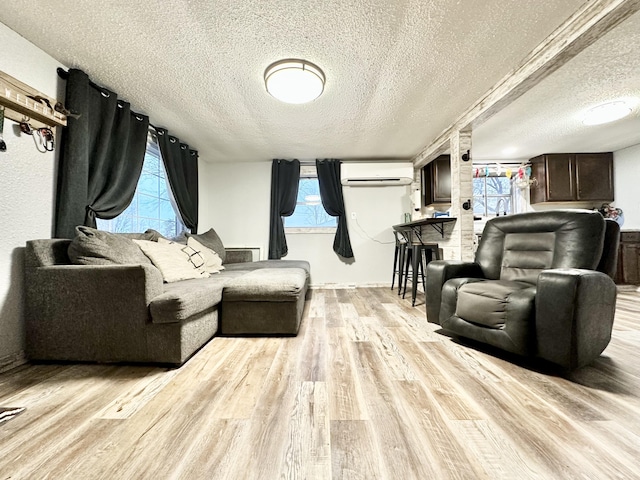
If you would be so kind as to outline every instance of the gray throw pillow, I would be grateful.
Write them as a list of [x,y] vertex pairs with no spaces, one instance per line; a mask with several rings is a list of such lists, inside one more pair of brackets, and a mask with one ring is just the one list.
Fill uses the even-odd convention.
[[182,231],[181,233],[174,237],[168,239],[176,243],[186,245],[188,240],[187,233],[186,231]]
[[193,237],[204,246],[216,252],[224,264],[226,257],[226,251],[222,242],[220,238],[213,228],[204,233],[200,234],[196,234],[186,233],[187,237]]
[[148,229],[143,233],[118,233],[115,235],[123,236],[130,239],[135,240],[142,240],[155,241],[157,242],[159,238],[165,238],[161,233],[153,229]]
[[69,245],[68,251],[68,255],[72,263],[83,265],[102,265],[125,264],[151,264],[150,260],[132,240],[121,234],[115,234],[99,230],[84,226],[78,226],[76,229],[76,236]]

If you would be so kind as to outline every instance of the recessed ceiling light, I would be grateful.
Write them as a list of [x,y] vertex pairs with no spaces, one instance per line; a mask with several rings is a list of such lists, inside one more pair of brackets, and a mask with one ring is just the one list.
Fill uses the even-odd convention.
[[632,108],[624,101],[615,101],[613,102],[607,103],[594,107],[587,111],[583,120],[583,124],[588,125],[597,125],[615,121],[625,117],[632,112]]
[[510,155],[516,152],[518,148],[514,147],[507,147],[502,150],[502,154],[505,155]]
[[272,64],[265,70],[264,77],[266,89],[271,95],[277,99],[286,103],[299,104],[310,102],[320,96],[323,91],[326,79],[324,74],[320,68],[308,61],[296,59],[288,59],[276,62]]

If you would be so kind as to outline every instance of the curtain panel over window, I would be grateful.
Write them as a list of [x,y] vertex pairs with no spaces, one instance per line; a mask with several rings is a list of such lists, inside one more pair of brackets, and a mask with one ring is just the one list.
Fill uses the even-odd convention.
[[197,233],[199,204],[198,199],[199,192],[198,187],[198,152],[190,149],[188,145],[180,143],[179,139],[168,134],[167,129],[156,128],[158,143],[170,186],[180,214],[185,225],[193,234]]
[[76,225],[96,226],[96,217],[111,220],[125,210],[132,200],[141,171],[145,152],[149,121],[148,117],[131,111],[128,103],[119,101],[115,93],[92,83],[83,71],[71,68],[68,73],[65,106],[79,116],[68,116],[68,124],[62,135],[62,149],[59,161],[54,226],[54,238],[74,238]]
[[330,215],[338,218],[338,224],[332,250],[342,257],[347,258],[354,258],[349,236],[343,195],[341,181],[341,160],[331,159],[324,160],[316,160],[316,166],[318,177],[319,187],[322,204],[326,212]]
[[300,172],[300,162],[297,160],[288,161],[284,160],[274,159],[272,165],[271,190],[270,219],[269,244],[268,259],[278,259],[287,255],[288,251],[282,217],[292,215],[295,210],[299,184]]

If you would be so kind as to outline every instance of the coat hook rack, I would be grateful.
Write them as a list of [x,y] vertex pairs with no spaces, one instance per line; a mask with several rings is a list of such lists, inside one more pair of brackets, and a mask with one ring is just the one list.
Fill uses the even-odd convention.
[[29,117],[33,126],[37,128],[61,126],[66,126],[67,122],[67,116],[52,107],[58,103],[56,99],[49,97],[7,74],[0,71],[0,105],[6,107],[5,113],[5,117],[10,119],[18,123],[22,122],[23,116]]

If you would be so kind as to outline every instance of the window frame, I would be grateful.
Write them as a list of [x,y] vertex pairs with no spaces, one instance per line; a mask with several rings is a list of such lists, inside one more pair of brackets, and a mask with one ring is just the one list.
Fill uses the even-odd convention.
[[[513,214],[515,212],[514,207],[515,206],[514,199],[514,187],[512,179],[508,179],[509,187],[509,194],[491,195],[487,195],[487,179],[492,177],[509,178],[503,173],[490,173],[488,176],[484,175],[478,177],[474,177],[472,180],[473,184],[478,179],[483,180],[483,193],[481,197],[473,195],[473,206],[474,215],[479,215],[483,218],[489,218],[500,214],[503,212],[489,212],[488,207],[489,199],[501,199],[507,199],[508,210],[505,211],[507,215]],[[475,207],[476,198],[483,198],[484,212],[482,215],[476,212]],[[478,168],[482,168],[480,165]]]

